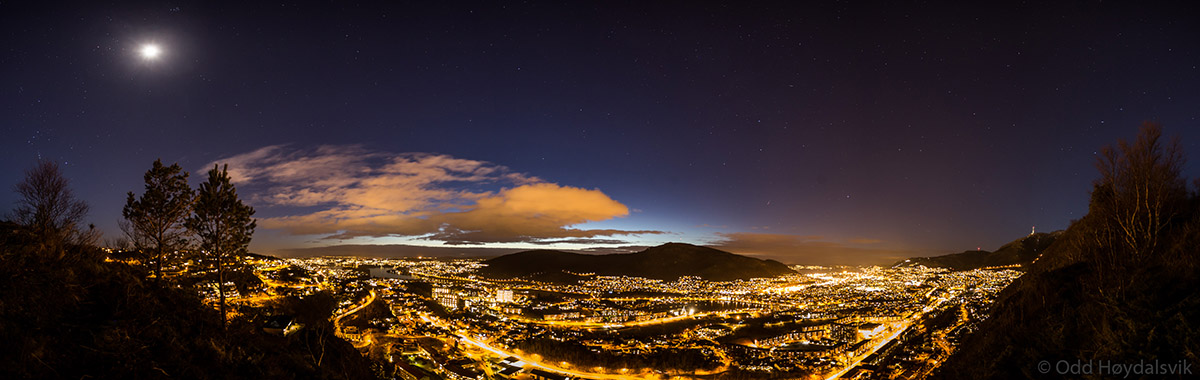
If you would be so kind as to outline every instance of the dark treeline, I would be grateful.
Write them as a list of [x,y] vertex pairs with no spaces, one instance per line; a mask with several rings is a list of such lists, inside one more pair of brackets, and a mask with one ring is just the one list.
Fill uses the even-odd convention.
[[[42,161],[26,172],[26,178],[15,186],[20,199],[7,221],[0,221],[0,342],[0,379],[33,378],[187,378],[210,379],[251,378],[373,378],[379,372],[349,344],[335,336],[328,317],[337,305],[331,296],[321,293],[304,298],[288,297],[261,308],[228,314],[206,305],[190,285],[198,280],[188,276],[164,277],[162,266],[170,260],[195,260],[216,270],[218,284],[223,283],[226,268],[237,268],[253,232],[253,210],[240,202],[225,170],[213,169],[197,193],[186,186],[187,174],[174,165],[167,167],[156,161],[146,176],[146,191],[140,196],[129,194],[124,212],[125,252],[108,252],[95,246],[99,233],[84,222],[89,206],[73,196],[68,182],[54,162]],[[270,315],[290,314],[306,327],[287,337],[265,334],[260,326]],[[113,257],[134,257],[129,262],[108,260]],[[229,279],[245,277],[235,270]],[[168,254],[180,250],[184,255]]]
[[222,315],[226,315],[225,287],[227,267],[237,262],[233,257],[245,255],[256,225],[252,216],[256,211],[239,200],[226,168],[216,166],[208,172],[207,180],[194,191],[189,187],[187,174],[177,163],[166,167],[157,159],[144,177],[145,189],[140,197],[129,191],[122,214],[124,218],[121,225],[133,249],[152,264],[156,282],[163,278],[162,268],[165,261],[176,256],[168,254],[182,250],[200,257],[217,271],[215,281]]

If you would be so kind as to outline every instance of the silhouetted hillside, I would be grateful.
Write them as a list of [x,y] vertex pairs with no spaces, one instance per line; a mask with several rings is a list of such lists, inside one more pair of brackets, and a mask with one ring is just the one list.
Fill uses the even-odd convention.
[[481,275],[492,278],[513,278],[566,271],[574,273],[594,273],[598,275],[624,275],[666,280],[674,280],[684,276],[696,276],[713,281],[725,281],[763,277],[772,277],[793,272],[784,264],[771,260],[762,260],[705,247],[679,243],[669,243],[639,252],[626,254],[590,255],[549,250],[538,250],[515,253],[484,261],[488,265],[479,271]]
[[913,258],[894,264],[899,267],[921,265],[932,268],[945,268],[953,270],[971,270],[981,268],[1014,265],[1028,265],[1036,259],[1061,236],[1062,231],[1047,233],[1037,233],[1006,244],[994,252],[988,251],[966,251],[959,253],[933,257],[921,257]]
[[[1094,183],[1088,214],[1071,225],[1026,273],[1003,291],[991,310],[991,314],[934,375],[939,379],[1084,378],[1191,378],[1198,370],[1192,367],[1192,375],[1150,375],[1099,372],[1101,364],[1151,364],[1156,372],[1166,369],[1156,364],[1200,363],[1200,212],[1200,194],[1189,192],[1179,170],[1183,161],[1177,145],[1162,146],[1156,126],[1147,125],[1135,143],[1103,150],[1098,163],[1102,177]],[[1076,364],[1091,364],[1091,374],[1061,372]]]
[[[183,378],[187,379],[334,378],[354,379],[374,377],[370,362],[328,328],[328,310],[311,319],[297,314],[308,326],[286,338],[262,333],[260,321],[237,318],[224,330],[218,312],[202,303],[191,290],[158,287],[143,278],[145,270],[103,261],[106,254],[93,248],[72,247],[65,251],[41,252],[31,249],[29,239],[17,225],[0,222],[0,342],[0,378],[12,379],[31,378]],[[306,305],[293,305],[299,310],[316,310]],[[335,307],[330,298],[325,308]]]
[[[1105,279],[1091,259],[1079,257],[1080,252],[1066,240],[1087,238],[1088,233],[1073,227],[1059,243],[1049,248],[1044,257],[1032,266],[1031,270],[1004,290],[992,308],[992,316],[981,324],[980,330],[964,341],[959,350],[940,370],[938,379],[982,378],[1063,378],[1056,371],[1044,376],[1036,366],[1044,359],[1056,365],[1058,360],[1110,360],[1121,363],[1159,360],[1163,362],[1187,360],[1194,364],[1200,361],[1200,292],[1200,279],[1195,262],[1170,264],[1166,262],[1126,267],[1127,271]],[[1193,258],[1200,242],[1194,235],[1179,242],[1188,241]]]
[[257,259],[270,260],[280,260],[280,258],[275,256],[262,254],[252,253],[247,253],[246,257],[247,256],[251,258]]

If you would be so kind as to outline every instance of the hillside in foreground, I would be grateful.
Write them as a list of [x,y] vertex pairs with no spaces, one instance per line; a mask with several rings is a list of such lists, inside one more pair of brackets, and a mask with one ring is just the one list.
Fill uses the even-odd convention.
[[684,276],[696,276],[711,281],[726,281],[764,277],[772,277],[794,272],[785,265],[773,260],[762,260],[710,248],[680,243],[670,243],[637,252],[624,254],[591,255],[550,250],[537,250],[514,253],[484,261],[488,265],[479,271],[481,275],[491,278],[514,278],[530,276],[556,276],[560,273],[572,274],[593,273],[598,275],[621,276],[633,276],[672,281]]
[[[1178,144],[1163,144],[1158,127],[1147,123],[1134,143],[1121,142],[1117,147],[1103,150],[1097,163],[1102,176],[1094,182],[1088,214],[1073,223],[1028,271],[1002,292],[977,332],[966,339],[934,376],[938,379],[1088,378],[1179,378],[1195,376],[1181,372],[1181,363],[1200,364],[1200,193],[1189,191],[1186,179],[1181,176],[1182,154]],[[1121,373],[1113,372],[1113,365],[1136,365],[1145,363],[1153,367],[1148,375],[1144,366],[1135,374],[1123,367]]]
[[[1079,252],[1067,240],[1052,246],[1030,271],[1005,289],[992,307],[992,316],[981,324],[980,330],[963,342],[959,351],[943,365],[937,378],[946,379],[978,378],[995,379],[1024,378],[1062,378],[1052,366],[1049,376],[1042,374],[1037,366],[1044,359],[1056,366],[1060,360],[1091,362],[1109,361],[1123,363],[1143,361],[1175,362],[1186,360],[1194,364],[1200,360],[1200,292],[1200,274],[1194,258],[1200,239],[1192,236],[1188,238],[1193,259],[1188,261],[1174,259],[1143,265],[1125,267],[1124,273],[1106,273],[1091,259],[1079,257]],[[1085,232],[1070,230],[1064,240],[1087,238]]]
[[236,318],[224,329],[218,312],[205,305],[192,290],[158,286],[144,276],[145,272],[121,263],[105,262],[105,254],[97,249],[76,247],[51,252],[39,251],[14,223],[0,223],[0,341],[0,378],[119,378],[253,379],[264,378],[295,379],[305,378],[356,379],[375,378],[370,362],[328,328],[327,313],[315,312],[307,320],[301,311],[319,309],[310,305],[297,305],[293,313],[308,326],[287,337],[265,334],[261,328],[261,321]]

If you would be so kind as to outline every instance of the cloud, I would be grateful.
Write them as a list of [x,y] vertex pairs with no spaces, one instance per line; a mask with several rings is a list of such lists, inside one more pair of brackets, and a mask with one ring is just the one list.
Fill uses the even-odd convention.
[[878,247],[861,247],[855,245],[874,245],[882,243],[880,240],[860,238],[851,240],[849,244],[828,241],[819,236],[805,236],[786,234],[740,232],[736,233],[717,233],[721,240],[708,246],[736,253],[772,259],[786,263],[816,265],[886,265],[910,257],[918,256],[919,252],[903,249],[894,249]]
[[[615,239],[583,238],[572,238],[568,239],[564,239],[544,240],[533,243],[538,244],[546,245],[555,244],[565,244],[588,245],[594,246],[601,245],[613,246],[614,245],[628,244],[629,242],[625,240]],[[576,251],[589,251],[591,248],[585,248]],[[603,247],[606,249],[610,249],[612,247]]]
[[[308,247],[300,248],[286,248],[277,250],[275,254],[282,257],[350,256],[379,257],[413,257],[417,256],[432,257],[483,258],[494,257],[527,250],[519,248],[480,247],[474,246],[440,246],[434,247],[403,244],[347,244],[341,245]],[[638,252],[650,247],[644,246],[616,246],[614,247],[596,247],[573,250],[568,249],[563,251],[584,254],[616,254]]]
[[347,256],[392,257],[413,257],[418,256],[435,257],[482,258],[499,256],[521,251],[523,249],[507,248],[475,247],[429,247],[400,244],[362,245],[342,245],[279,249],[276,254],[283,257]]
[[580,224],[627,216],[629,208],[598,190],[559,185],[488,162],[427,153],[392,153],[371,151],[358,146],[323,146],[308,150],[282,145],[273,145],[213,162],[228,163],[231,177],[253,202],[284,215],[262,218],[258,225],[297,235],[322,235],[327,239],[347,239],[359,237],[415,237],[455,244],[478,244],[504,242],[594,241],[603,243],[618,240],[596,238],[622,235],[655,234],[660,231],[594,230],[574,228]]
[[604,220],[629,214],[628,208],[599,191],[558,185],[550,183],[536,183],[503,190],[496,194],[478,199],[472,209],[462,212],[441,214],[439,220],[448,225],[431,238],[457,244],[476,242],[510,242],[527,241],[551,238],[591,238],[603,236],[658,233],[656,231],[582,230],[564,227],[592,221]]

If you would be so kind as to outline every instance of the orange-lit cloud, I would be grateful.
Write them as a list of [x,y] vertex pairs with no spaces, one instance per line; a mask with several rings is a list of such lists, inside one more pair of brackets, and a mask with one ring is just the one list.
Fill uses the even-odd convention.
[[216,161],[229,164],[230,175],[252,202],[285,210],[305,210],[259,220],[260,226],[299,235],[322,235],[331,239],[398,236],[417,237],[454,244],[478,244],[500,242],[527,242],[580,241],[613,242],[611,236],[661,233],[657,231],[597,230],[580,229],[573,226],[629,215],[629,208],[598,190],[557,185],[487,162],[423,153],[397,154],[369,151],[357,146],[324,146],[308,151],[277,145]]
[[447,226],[431,238],[452,243],[467,244],[474,242],[509,242],[539,240],[550,238],[587,238],[625,234],[658,233],[654,231],[588,230],[573,229],[565,227],[592,221],[604,220],[629,214],[628,208],[599,191],[558,185],[550,183],[534,183],[503,190],[495,194],[477,199],[475,205],[467,211],[441,214],[436,218]]
[[[910,257],[921,256],[920,252],[903,249],[892,249],[875,246],[883,243],[879,240],[860,238],[851,240],[849,244],[828,241],[819,236],[805,236],[785,234],[737,232],[739,233],[718,233],[721,240],[709,246],[735,253],[773,259],[786,263],[799,263],[815,265],[887,265]],[[855,246],[864,244],[872,245],[872,247]]]

